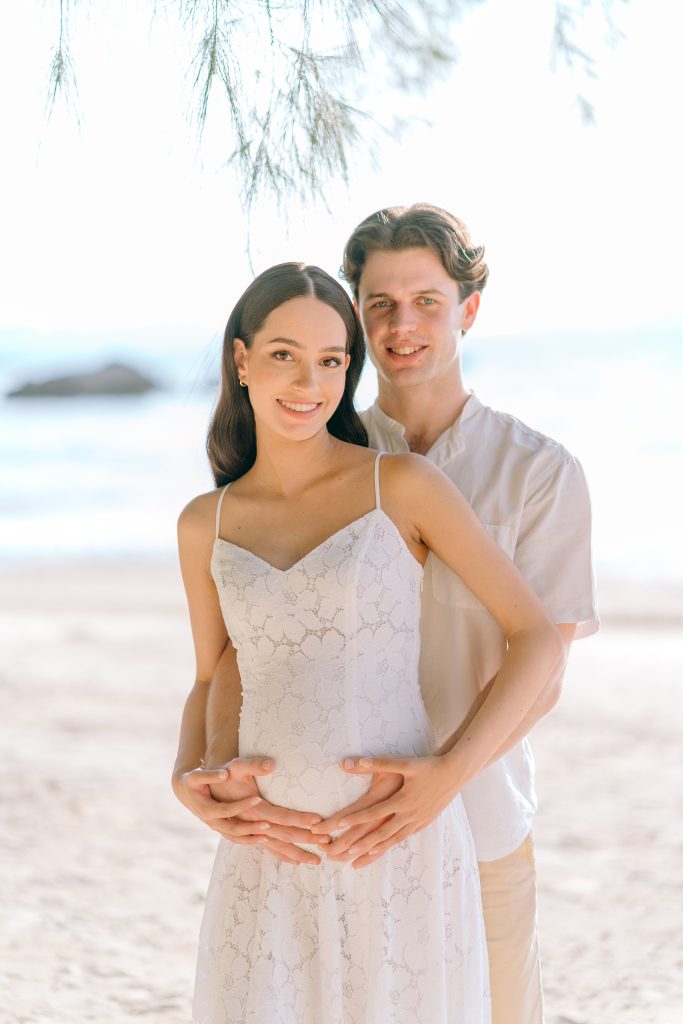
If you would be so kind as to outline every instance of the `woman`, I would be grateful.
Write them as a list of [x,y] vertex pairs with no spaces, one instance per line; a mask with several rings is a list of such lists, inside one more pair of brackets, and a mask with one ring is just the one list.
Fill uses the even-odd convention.
[[[237,651],[244,695],[239,726],[239,758],[268,756],[273,770],[258,779],[263,798],[311,814],[310,826],[324,834],[326,820],[367,790],[368,779],[343,770],[347,755],[418,758],[420,783],[401,788],[362,870],[325,855],[318,836],[302,828],[303,846],[323,853],[318,863],[292,864],[268,855],[269,838],[246,824],[250,845],[219,842],[201,933],[194,1011],[196,1024],[251,1022],[262,1024],[481,1024],[489,1020],[486,955],[475,857],[459,793],[516,727],[545,684],[562,653],[561,641],[530,589],[483,529],[454,486],[425,460],[413,455],[383,456],[370,450],[352,403],[364,356],[362,333],[350,301],[340,285],[318,268],[285,263],[260,275],[238,301],[225,331],[222,391],[209,435],[209,453],[219,491],[197,497],[182,513],[179,523],[180,557],[195,642],[198,679],[209,681],[229,635]],[[430,549],[460,576],[506,631],[510,650],[486,700],[463,735],[446,753],[439,755],[418,687],[419,613],[422,567]],[[396,834],[394,826],[409,803],[419,804],[419,821]],[[256,801],[237,783],[233,792],[235,814]]]

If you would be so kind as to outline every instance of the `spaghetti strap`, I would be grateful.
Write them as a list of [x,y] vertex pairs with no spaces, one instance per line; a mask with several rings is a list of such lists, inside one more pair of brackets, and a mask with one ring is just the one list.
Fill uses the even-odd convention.
[[220,522],[220,516],[222,504],[225,493],[229,487],[231,483],[227,483],[222,489],[217,503],[216,514],[216,523],[215,536],[217,540],[219,536]]
[[379,452],[376,457],[374,477],[375,481],[375,491],[376,509],[381,509],[380,497],[379,464],[383,453]]

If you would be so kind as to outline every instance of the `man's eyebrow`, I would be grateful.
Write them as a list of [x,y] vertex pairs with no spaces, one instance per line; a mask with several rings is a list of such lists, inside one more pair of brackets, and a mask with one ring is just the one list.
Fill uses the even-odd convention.
[[[303,346],[295,340],[284,337],[278,337],[269,340],[266,345],[279,344],[286,344],[301,350]],[[346,353],[346,347],[343,345],[329,345],[327,346],[322,346],[320,351],[339,352]]]
[[[414,296],[433,294],[445,297],[445,293],[437,288],[423,288],[425,289],[420,289],[413,293]],[[365,301],[381,298],[390,298],[391,296],[389,293],[380,292],[376,293],[372,293],[367,296]]]

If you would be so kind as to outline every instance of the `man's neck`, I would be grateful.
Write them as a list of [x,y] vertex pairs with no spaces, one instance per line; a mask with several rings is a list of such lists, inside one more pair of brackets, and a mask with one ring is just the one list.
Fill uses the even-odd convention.
[[436,441],[459,417],[470,395],[459,376],[457,380],[434,381],[412,388],[395,388],[380,378],[378,397],[380,408],[389,416],[405,428],[405,439],[411,451],[420,454],[426,454]]

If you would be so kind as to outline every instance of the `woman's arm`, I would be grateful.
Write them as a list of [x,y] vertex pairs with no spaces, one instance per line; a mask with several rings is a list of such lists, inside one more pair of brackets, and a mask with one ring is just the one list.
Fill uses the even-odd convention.
[[[189,504],[180,516],[178,527],[180,567],[187,598],[196,658],[196,678],[183,712],[178,750],[172,783],[175,796],[193,813],[218,833],[236,843],[265,845],[274,855],[293,863],[318,863],[318,857],[295,846],[295,842],[316,842],[308,827],[319,820],[319,816],[275,806],[259,797],[256,778],[272,773],[273,765],[269,758],[239,759],[238,754],[238,731],[241,702],[241,682],[233,648],[229,641],[210,567],[213,542],[215,494],[201,496]],[[211,711],[210,745],[207,751],[207,709]]]
[[[490,759],[486,767],[502,757],[525,738],[537,722],[554,708],[560,697],[569,651],[576,629],[576,624],[555,624],[562,638],[564,646],[564,655],[559,661],[547,684],[524,718]],[[436,753],[442,754],[449,751],[467,730],[479,708],[488,695],[495,678],[495,676],[483,689],[477,697],[464,720],[458,728],[442,745]]]
[[396,795],[367,809],[350,814],[343,811],[312,829],[320,832],[361,824],[393,814],[391,819],[348,850],[345,859],[354,860],[354,866],[363,866],[386,849],[431,823],[466,783],[481,771],[519,728],[564,655],[563,639],[514,565],[488,535],[461,494],[448,478],[420,456],[407,455],[384,458],[382,478],[383,508],[399,524],[407,544],[418,558],[430,550],[455,572],[487,608],[508,638],[508,650],[499,671],[466,729],[447,752],[433,757],[400,759],[353,757],[346,760],[343,767],[354,773],[401,772],[405,782]]
[[513,563],[483,529],[477,517],[453,483],[443,474],[424,459],[410,458],[412,472],[405,472],[405,456],[400,467],[390,466],[397,477],[398,493],[406,497],[406,480],[412,478],[414,521],[421,542],[457,574],[494,617],[509,641],[507,653],[488,694],[465,732],[444,756],[462,785],[484,768],[521,724],[563,659],[565,652],[563,638],[546,613],[540,601]]
[[206,745],[206,707],[212,675],[228,642],[228,637],[210,570],[213,537],[211,515],[212,495],[201,495],[184,509],[178,521],[178,536],[180,568],[187,599],[196,659],[195,681],[183,711],[177,755],[172,777],[172,788],[179,800],[194,814],[216,831],[235,841],[265,842],[262,826],[244,825],[232,820],[241,812],[251,810],[261,802],[254,779],[251,785],[236,787],[229,803],[220,803],[211,797],[210,784],[225,783],[231,773],[223,767],[210,772],[202,769]]

